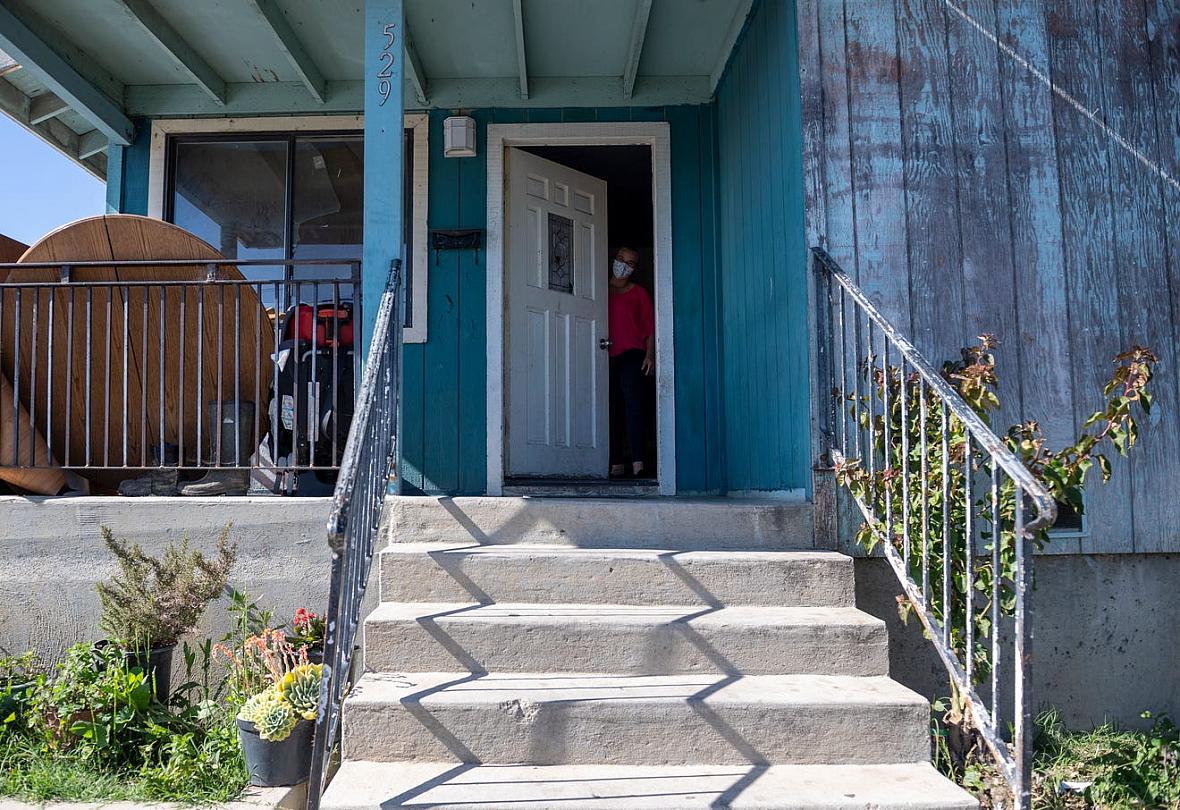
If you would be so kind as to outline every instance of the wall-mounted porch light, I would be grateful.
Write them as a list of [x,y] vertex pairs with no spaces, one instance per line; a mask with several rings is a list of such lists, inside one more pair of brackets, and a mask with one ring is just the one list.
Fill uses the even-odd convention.
[[474,119],[469,116],[452,116],[444,119],[444,157],[471,157],[476,156],[476,127]]

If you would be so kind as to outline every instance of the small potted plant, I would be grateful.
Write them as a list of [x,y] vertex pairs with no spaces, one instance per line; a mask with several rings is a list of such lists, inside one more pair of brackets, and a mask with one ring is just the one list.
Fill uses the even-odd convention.
[[297,648],[305,646],[309,661],[313,663],[323,663],[326,623],[324,619],[306,608],[298,608],[295,613],[292,623],[292,631],[287,640]]
[[252,785],[263,787],[278,787],[298,784],[307,779],[310,767],[314,725],[318,712],[322,665],[308,662],[306,646],[295,647],[280,630],[268,629],[246,639],[240,650],[234,651],[220,644],[214,649],[228,664],[231,687],[244,701],[237,715],[239,738]]
[[107,635],[107,644],[114,643],[124,650],[130,666],[139,666],[150,678],[153,694],[161,701],[166,700],[171,677],[172,656],[180,637],[194,628],[212,600],[225,590],[229,572],[236,559],[236,545],[228,542],[228,524],[218,539],[216,556],[213,560],[190,548],[187,537],[178,545],[170,544],[159,559],[148,555],[137,545],[116,538],[108,527],[101,527],[103,542],[116,558],[119,570],[116,575],[97,585],[101,606],[100,626]]

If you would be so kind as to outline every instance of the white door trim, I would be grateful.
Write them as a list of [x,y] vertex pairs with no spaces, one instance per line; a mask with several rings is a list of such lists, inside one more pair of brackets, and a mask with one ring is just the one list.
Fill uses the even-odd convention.
[[504,480],[504,300],[505,148],[509,146],[578,145],[649,145],[652,153],[656,332],[657,446],[657,474],[660,495],[675,495],[675,414],[670,146],[670,128],[666,122],[584,122],[536,124],[490,124],[487,129],[487,444],[487,494],[502,495]]

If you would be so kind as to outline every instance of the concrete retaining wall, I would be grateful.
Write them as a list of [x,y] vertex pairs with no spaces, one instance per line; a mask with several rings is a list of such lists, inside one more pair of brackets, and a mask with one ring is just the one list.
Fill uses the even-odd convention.
[[[1109,718],[1127,725],[1143,725],[1138,714],[1147,709],[1180,718],[1180,601],[1175,597],[1180,584],[1180,554],[1122,554],[1118,555],[1048,555],[1037,557],[1035,572],[1033,692],[1036,707],[1055,706],[1060,708],[1072,728],[1088,728]],[[916,618],[904,625],[898,620],[895,597],[900,591],[891,569],[883,559],[856,559],[857,606],[885,620],[889,629],[891,675],[927,697],[945,696],[949,692],[944,671],[930,643],[924,639]]]
[[[115,571],[114,561],[99,537],[100,525],[141,545],[148,553],[159,554],[168,543],[188,536],[194,549],[212,552],[221,529],[232,521],[231,537],[238,545],[238,559],[231,577],[232,586],[257,598],[261,606],[273,608],[282,621],[289,621],[296,607],[307,606],[321,613],[328,597],[330,556],[326,543],[327,499],[260,497],[236,498],[34,498],[0,497],[0,656],[34,649],[51,661],[74,642],[98,639],[99,602],[94,585]],[[220,599],[208,612],[192,638],[219,638],[227,627],[226,599]]]

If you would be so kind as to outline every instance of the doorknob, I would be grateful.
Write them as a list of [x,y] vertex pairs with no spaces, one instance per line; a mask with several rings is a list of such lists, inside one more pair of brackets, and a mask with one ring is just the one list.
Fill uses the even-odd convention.
[[602,350],[607,350],[613,345],[611,340],[607,338],[600,338],[598,346]]

